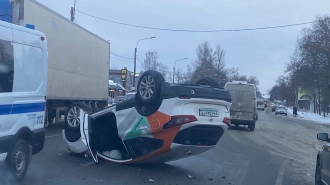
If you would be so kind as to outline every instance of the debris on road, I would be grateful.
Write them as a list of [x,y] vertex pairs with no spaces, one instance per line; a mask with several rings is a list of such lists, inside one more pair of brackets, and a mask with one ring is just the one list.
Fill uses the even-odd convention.
[[141,171],[141,168],[137,169],[140,171]]
[[193,179],[193,176],[189,175],[188,176],[189,179]]
[[149,183],[154,183],[155,181],[153,179],[149,179]]
[[222,176],[222,178],[226,178],[226,176]]
[[212,181],[213,179],[214,178],[210,178],[209,176],[208,180]]
[[95,181],[99,182],[103,182],[105,180],[99,179],[95,179]]

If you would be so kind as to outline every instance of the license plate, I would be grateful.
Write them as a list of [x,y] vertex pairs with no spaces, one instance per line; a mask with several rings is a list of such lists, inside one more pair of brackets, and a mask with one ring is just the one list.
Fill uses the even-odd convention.
[[212,109],[202,108],[204,109],[199,109],[199,116],[215,117],[218,117],[219,115],[219,113],[217,109]]

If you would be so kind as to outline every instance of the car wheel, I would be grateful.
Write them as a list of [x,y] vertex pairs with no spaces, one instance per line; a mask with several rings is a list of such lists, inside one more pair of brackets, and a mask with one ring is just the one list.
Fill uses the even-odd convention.
[[25,176],[29,163],[30,150],[28,144],[23,140],[19,139],[14,145],[11,151],[9,152],[6,160],[12,175],[13,175],[13,180],[17,181],[18,182],[22,181]]
[[154,104],[154,102],[158,102],[160,98],[161,93],[161,89],[162,83],[166,81],[165,80],[163,76],[159,72],[151,70],[147,70],[149,71],[144,72],[139,79],[137,86],[137,92],[135,97],[137,97],[141,103],[146,104]]
[[198,79],[195,84],[200,85],[205,85],[213,87],[219,87],[219,85],[214,79],[207,77],[203,77],[199,79]]
[[79,102],[74,102],[76,103],[71,104],[68,108],[66,112],[65,119],[65,124],[66,128],[76,131],[78,131],[80,128],[80,117],[79,119],[80,112],[80,108],[84,109],[86,112],[90,112],[91,111],[89,106],[83,103]]
[[161,104],[163,99],[160,97],[158,101],[154,104],[148,104],[141,102],[139,98],[136,95],[135,97],[135,107],[138,113],[143,116],[149,116],[155,113],[159,108]]
[[80,130],[75,130],[67,129],[67,127],[64,131],[65,136],[68,141],[71,142],[75,142],[79,140],[81,136]]
[[315,171],[315,185],[322,185],[321,178],[321,168],[319,160],[317,160],[317,163]]

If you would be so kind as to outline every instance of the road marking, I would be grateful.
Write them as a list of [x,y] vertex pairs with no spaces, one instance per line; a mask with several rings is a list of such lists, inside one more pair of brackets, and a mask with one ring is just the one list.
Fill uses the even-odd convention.
[[287,160],[283,162],[280,167],[278,173],[275,185],[282,185],[284,176],[285,168],[288,162]]
[[47,136],[44,138],[48,138],[55,137],[62,136],[62,134],[58,134],[60,135],[55,135]]

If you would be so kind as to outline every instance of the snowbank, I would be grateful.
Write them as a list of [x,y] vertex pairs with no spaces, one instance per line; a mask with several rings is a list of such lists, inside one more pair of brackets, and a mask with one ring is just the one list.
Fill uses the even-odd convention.
[[[330,117],[324,117],[321,115],[316,114],[308,112],[298,112],[298,117],[302,119],[309,120],[323,124],[330,125]],[[293,109],[289,108],[288,109],[288,115],[293,116]]]

